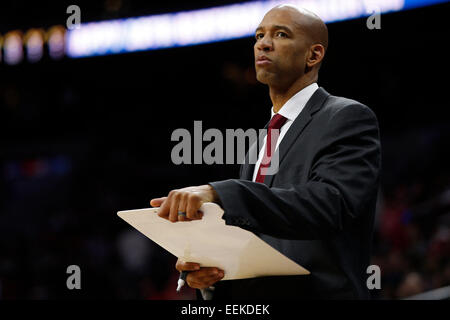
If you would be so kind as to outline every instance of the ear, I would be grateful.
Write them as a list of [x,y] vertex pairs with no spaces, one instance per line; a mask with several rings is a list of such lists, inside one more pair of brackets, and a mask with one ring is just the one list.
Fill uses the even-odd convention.
[[315,65],[319,65],[322,60],[323,60],[325,53],[325,49],[323,45],[319,44],[312,44],[310,48],[309,53],[307,57],[306,64],[308,68],[311,68],[315,66]]

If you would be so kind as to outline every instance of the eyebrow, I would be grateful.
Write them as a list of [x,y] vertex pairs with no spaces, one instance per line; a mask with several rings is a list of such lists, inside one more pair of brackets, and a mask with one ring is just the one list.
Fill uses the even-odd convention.
[[[281,29],[286,31],[292,33],[292,31],[289,27],[281,25],[274,25],[269,28],[273,29],[277,29],[275,30]],[[260,27],[262,26],[258,27],[255,31],[255,33],[263,29],[264,29],[264,27]]]

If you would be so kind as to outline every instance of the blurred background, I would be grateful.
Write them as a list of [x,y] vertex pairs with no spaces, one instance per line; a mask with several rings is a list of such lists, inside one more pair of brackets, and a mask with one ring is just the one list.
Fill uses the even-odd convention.
[[[221,19],[218,32],[213,20],[190,19],[184,24],[212,32],[203,38],[185,32],[182,38],[168,38],[170,23],[138,25],[123,31],[135,35],[136,42],[117,42],[117,29],[88,27],[72,30],[66,29],[67,7],[75,3],[81,10],[81,23],[116,19],[118,26],[125,18],[148,16],[166,17],[171,13],[233,5],[237,1],[154,1],[102,0],[96,1],[1,1],[0,10],[0,299],[114,298],[119,299],[190,299],[195,297],[195,291],[186,287],[180,295],[175,292],[178,274],[174,267],[176,259],[116,216],[117,211],[149,207],[150,198],[166,195],[173,188],[238,177],[239,165],[176,165],[171,162],[172,132],[179,127],[193,131],[194,120],[203,120],[203,128],[262,128],[270,118],[271,105],[267,88],[256,81],[253,63],[253,31],[265,9],[276,4],[258,0],[254,20],[241,18]],[[330,44],[318,83],[332,94],[355,99],[369,106],[378,116],[382,143],[382,178],[373,244],[372,263],[381,266],[381,290],[372,290],[373,299],[402,299],[450,285],[450,121],[447,117],[448,99],[448,25],[449,5],[443,1],[374,1],[381,6],[394,3],[394,7],[381,14],[381,29],[369,30],[366,25],[367,15],[356,11],[363,1],[346,1],[347,8],[333,1],[319,1],[329,29]],[[80,265],[82,290],[67,290],[68,265]]]

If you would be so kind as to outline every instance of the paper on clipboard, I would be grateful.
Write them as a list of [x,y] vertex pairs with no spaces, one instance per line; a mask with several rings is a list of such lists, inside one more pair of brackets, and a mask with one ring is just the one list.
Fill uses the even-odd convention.
[[173,223],[156,215],[159,208],[154,208],[120,211],[116,214],[146,236],[183,261],[199,263],[203,267],[216,267],[224,270],[224,280],[238,279],[280,275],[302,275],[309,274],[309,271],[285,256],[252,233],[239,227],[227,225],[222,218],[223,212],[222,208],[214,203],[204,203],[200,209],[203,213],[203,219],[194,221]]

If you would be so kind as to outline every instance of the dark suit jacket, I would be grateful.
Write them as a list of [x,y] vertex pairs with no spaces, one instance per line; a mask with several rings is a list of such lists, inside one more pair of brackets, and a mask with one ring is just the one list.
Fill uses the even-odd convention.
[[210,183],[218,193],[225,212],[223,217],[228,225],[234,225],[252,231],[277,250],[311,271],[311,275],[297,276],[278,276],[217,282],[215,286],[214,299],[251,299],[255,298],[284,299],[369,299],[366,270],[369,264],[373,226],[381,163],[378,123],[375,114],[366,106],[356,101],[331,95],[320,87],[313,95],[287,132],[279,146],[279,171],[274,175],[265,177],[264,184],[251,182],[255,164],[242,164],[240,178]]

